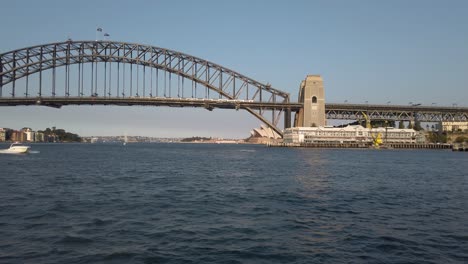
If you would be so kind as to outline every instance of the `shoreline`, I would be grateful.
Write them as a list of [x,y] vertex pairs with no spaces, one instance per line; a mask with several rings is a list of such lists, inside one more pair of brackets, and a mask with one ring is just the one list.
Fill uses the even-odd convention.
[[351,143],[344,143],[335,142],[331,143],[270,143],[266,145],[269,147],[285,147],[308,148],[336,148],[369,149],[436,149],[443,150],[464,151],[468,151],[468,147],[445,143],[441,144],[427,143],[389,143],[378,147],[374,147],[371,143],[359,143],[355,142]]

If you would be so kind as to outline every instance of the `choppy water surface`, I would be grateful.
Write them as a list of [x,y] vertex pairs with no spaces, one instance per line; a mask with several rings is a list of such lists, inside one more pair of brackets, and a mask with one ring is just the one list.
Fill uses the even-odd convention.
[[468,155],[460,152],[420,150],[337,150],[270,148],[250,145],[166,144],[92,145],[78,144],[32,145],[36,153],[27,155],[0,155],[0,263],[468,263]]

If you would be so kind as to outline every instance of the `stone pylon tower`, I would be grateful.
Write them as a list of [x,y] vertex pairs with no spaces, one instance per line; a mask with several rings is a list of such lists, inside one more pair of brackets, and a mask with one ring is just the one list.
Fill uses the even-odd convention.
[[300,127],[326,126],[325,109],[325,103],[323,81],[321,75],[308,75],[305,80],[301,82],[299,93],[299,97],[298,101],[304,103],[304,107],[300,111],[296,113],[294,126]]

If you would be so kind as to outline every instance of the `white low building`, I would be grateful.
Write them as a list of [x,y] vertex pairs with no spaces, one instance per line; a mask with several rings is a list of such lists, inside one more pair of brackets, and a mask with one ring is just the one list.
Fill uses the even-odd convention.
[[367,141],[369,131],[361,126],[358,125],[354,126],[350,126],[338,128],[336,127],[295,127],[286,129],[284,135],[284,143],[307,143],[330,142],[352,142]]
[[461,131],[468,131],[468,122],[464,121],[445,121],[441,123],[443,131],[456,131],[454,132]]
[[399,129],[391,127],[385,127],[387,128],[380,127],[378,128],[373,128],[372,127],[371,132],[373,136],[380,134],[383,142],[390,143],[416,143],[417,132],[413,129]]
[[415,143],[416,131],[412,129],[397,129],[392,127],[384,128],[375,128],[371,129],[365,128],[359,125],[350,125],[345,127],[294,127],[285,129],[283,140],[284,143],[304,144],[313,143],[332,143],[371,142],[380,134],[381,139],[385,142],[392,143]]
[[36,132],[32,131],[25,131],[26,136],[26,140],[30,142],[35,142],[36,140]]

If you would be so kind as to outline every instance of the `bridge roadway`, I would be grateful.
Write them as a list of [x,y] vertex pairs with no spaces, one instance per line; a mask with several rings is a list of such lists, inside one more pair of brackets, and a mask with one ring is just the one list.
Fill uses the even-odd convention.
[[383,105],[361,104],[343,104],[327,103],[325,108],[327,119],[360,120],[364,119],[362,112],[367,114],[371,120],[405,121],[439,122],[440,121],[463,121],[468,122],[468,107],[429,106],[419,105]]
[[215,108],[226,109],[242,109],[249,108],[259,110],[273,110],[290,109],[296,111],[302,107],[302,104],[298,103],[283,103],[279,102],[275,103],[271,102],[256,102],[252,100],[211,99],[209,98],[179,98],[157,97],[40,97],[34,98],[0,98],[0,106],[34,105],[41,105],[59,108],[66,105],[111,105],[130,106],[134,105],[147,106],[191,107],[202,107],[211,110]]
[[[28,97],[0,98],[0,106],[36,105],[40,105],[58,108],[68,105],[109,105],[130,106],[134,105],[147,106],[190,107],[198,107],[205,108],[211,111],[215,108],[226,109],[245,109],[247,108],[259,110],[279,110],[295,112],[302,108],[302,103],[294,102],[290,103],[274,102],[260,102],[249,100],[214,99],[200,98],[177,98],[155,97],[72,97]],[[362,112],[366,113],[372,120],[412,121],[416,120],[426,122],[451,121],[468,121],[468,107],[461,107],[396,105],[351,104],[350,104],[326,103],[325,108],[327,119],[360,120],[364,118]]]

